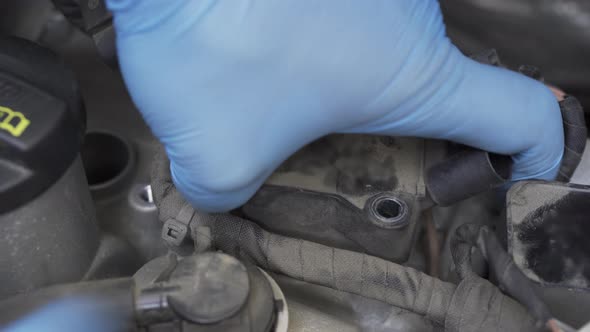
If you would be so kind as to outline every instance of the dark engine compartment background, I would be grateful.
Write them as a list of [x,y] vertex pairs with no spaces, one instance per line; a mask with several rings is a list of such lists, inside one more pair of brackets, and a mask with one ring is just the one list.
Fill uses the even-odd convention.
[[583,0],[440,0],[447,27],[447,32],[456,45],[467,54],[476,53],[489,48],[496,48],[504,63],[512,68],[524,64],[537,66],[542,69],[547,82],[556,85],[580,99],[587,110],[590,106],[590,2]]

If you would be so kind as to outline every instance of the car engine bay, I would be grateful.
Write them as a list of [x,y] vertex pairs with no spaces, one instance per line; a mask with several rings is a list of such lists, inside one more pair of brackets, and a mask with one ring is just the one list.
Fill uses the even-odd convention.
[[[450,37],[463,52],[479,62],[506,67],[555,86],[573,95],[561,101],[569,157],[558,182],[532,181],[510,183],[510,158],[447,142],[417,138],[361,135],[330,135],[308,145],[281,165],[247,204],[226,214],[207,214],[194,210],[173,185],[166,153],[133,104],[118,69],[112,19],[102,0],[19,0],[0,3],[0,36],[0,53],[0,329],[48,303],[64,297],[91,297],[100,299],[124,323],[119,330],[140,331],[575,331],[590,323],[590,226],[585,225],[590,207],[590,154],[587,150],[586,110],[590,107],[590,4],[582,0],[440,0]],[[18,107],[32,111],[25,114],[12,110]]]

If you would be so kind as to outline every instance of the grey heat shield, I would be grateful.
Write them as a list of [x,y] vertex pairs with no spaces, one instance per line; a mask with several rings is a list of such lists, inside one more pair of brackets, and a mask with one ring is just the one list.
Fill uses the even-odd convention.
[[[248,220],[226,214],[209,215],[195,212],[187,223],[190,229],[190,237],[195,240],[195,249],[209,247],[254,263],[267,270],[304,281],[382,301],[396,307],[416,313],[439,326],[443,331],[534,331],[532,319],[521,305],[503,294],[492,284],[476,276],[467,277],[458,285],[444,282],[412,269],[368,255],[330,247],[298,239],[281,236],[267,232]],[[169,162],[162,150],[156,159],[152,175],[152,187],[156,203],[160,209],[160,219],[164,221],[177,219],[182,210],[186,210],[187,203],[173,185],[169,171]]]

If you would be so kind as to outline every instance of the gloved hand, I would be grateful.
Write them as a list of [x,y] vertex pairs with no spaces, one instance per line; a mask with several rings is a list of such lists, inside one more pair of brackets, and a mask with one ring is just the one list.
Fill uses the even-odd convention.
[[329,133],[362,133],[447,139],[496,153],[514,155],[514,179],[534,178],[551,179],[556,176],[563,152],[563,127],[558,103],[547,87],[531,79],[507,70],[479,64],[463,56],[446,36],[438,2],[434,0],[328,0],[318,1],[296,0],[266,1],[240,0],[107,0],[114,15],[120,64],[131,95],[155,134],[164,144],[171,161],[171,170],[176,186],[194,206],[205,211],[224,211],[238,206],[247,201],[281,162],[305,144]]
[[111,332],[122,331],[126,322],[122,316],[112,310],[103,303],[90,299],[81,299],[80,298],[63,300],[48,305],[9,326],[2,330],[5,332],[78,332],[82,331],[89,332]]

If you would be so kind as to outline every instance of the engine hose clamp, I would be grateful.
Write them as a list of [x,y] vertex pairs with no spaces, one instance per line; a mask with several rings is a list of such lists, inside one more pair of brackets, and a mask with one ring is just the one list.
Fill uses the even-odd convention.
[[195,214],[195,210],[187,203],[185,203],[175,218],[168,219],[164,224],[162,231],[162,237],[165,242],[171,247],[181,247],[188,239],[190,234],[189,229],[190,223],[192,219]]

